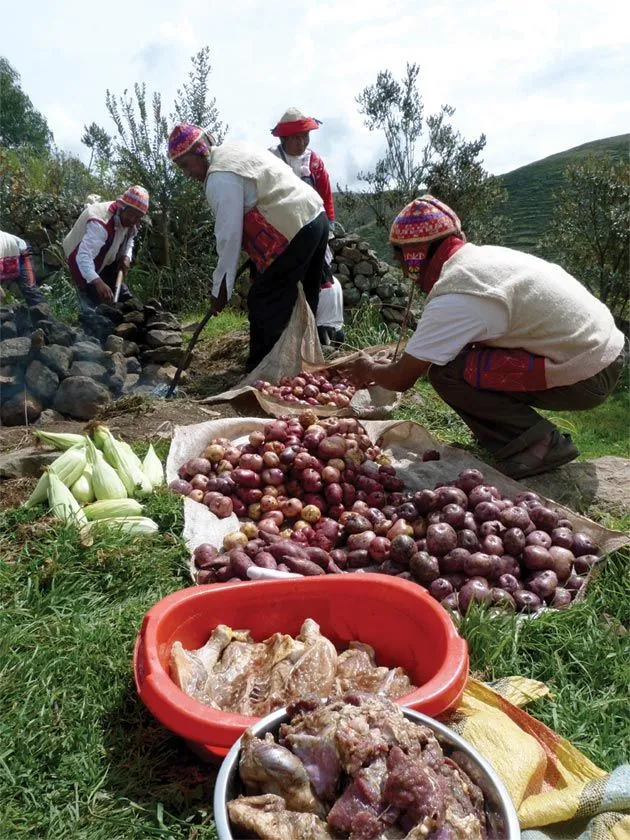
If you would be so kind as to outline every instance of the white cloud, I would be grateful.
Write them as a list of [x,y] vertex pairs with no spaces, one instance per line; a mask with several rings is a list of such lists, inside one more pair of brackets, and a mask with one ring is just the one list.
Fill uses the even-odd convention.
[[230,136],[269,146],[271,127],[288,105],[300,106],[326,122],[312,142],[324,154],[333,182],[353,181],[357,169],[373,166],[382,140],[365,129],[354,97],[385,68],[400,77],[407,61],[421,64],[420,86],[428,114],[447,103],[457,108],[453,124],[468,140],[486,133],[485,165],[496,174],[595,138],[624,133],[630,124],[626,87],[630,72],[627,37],[630,14],[624,1],[611,0],[604,6],[594,0],[532,0],[518,5],[506,0],[452,0],[447,6],[428,0],[414,4],[400,0],[344,0],[295,0],[289,5],[279,0],[242,0],[238,2],[183,0],[176,6],[163,0],[110,0],[106,8],[72,0],[53,6],[43,0],[32,0],[26,9],[11,6],[2,19],[7,31],[28,30],[28,53],[19,41],[4,41],[3,52],[21,74],[24,88],[49,121],[58,145],[77,151],[83,125],[95,121],[111,128],[104,106],[106,88],[117,94],[141,80],[150,91],[159,90],[168,113],[177,88],[186,80],[190,56],[206,44],[210,45],[214,70],[209,83],[223,120],[230,124]]

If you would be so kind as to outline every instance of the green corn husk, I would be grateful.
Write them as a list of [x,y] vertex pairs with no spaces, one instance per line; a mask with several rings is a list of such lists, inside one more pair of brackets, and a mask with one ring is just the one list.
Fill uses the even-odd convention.
[[51,512],[55,517],[66,523],[75,523],[81,528],[86,526],[88,521],[81,507],[70,491],[54,473],[48,470],[48,490],[47,494]]
[[152,445],[150,445],[148,450],[142,463],[142,469],[154,488],[164,484],[165,479],[163,466]]
[[130,535],[150,535],[159,532],[159,526],[151,518],[140,516],[133,516],[131,517],[116,517],[94,520],[89,523],[91,528],[97,528],[102,526],[115,527]]
[[71,491],[76,500],[81,504],[89,504],[90,502],[94,502],[95,498],[92,483],[92,467],[87,464],[85,470],[79,478],[70,488]]
[[143,507],[137,500],[126,498],[128,499],[115,499],[97,501],[83,508],[84,513],[88,520],[99,520],[113,518],[119,518],[136,517],[141,515]]
[[[72,486],[80,477],[84,471],[87,463],[85,443],[72,447],[59,456],[49,467],[49,471],[54,473],[66,487]],[[48,475],[44,473],[24,506],[28,508],[46,501],[48,490]]]
[[142,462],[127,442],[123,441],[117,441],[118,445],[123,451],[127,457],[130,468],[133,470],[134,476],[140,483],[140,488],[143,492],[150,493],[153,489],[153,483],[148,475],[144,471]]
[[62,450],[66,450],[76,445],[85,446],[86,436],[73,433],[59,433],[47,432],[43,430],[34,430],[34,435],[43,442],[53,446],[58,449]]
[[138,491],[150,492],[152,488],[149,481],[142,471],[141,463],[128,444],[117,440],[106,426],[98,425],[94,430],[94,440],[98,441],[97,445],[101,448],[106,461],[115,469],[123,483],[129,496],[133,496]]
[[92,468],[92,485],[94,494],[97,500],[125,499],[128,495],[124,484],[115,469],[106,462],[101,452],[97,450],[92,442],[88,440],[87,449],[88,455]]

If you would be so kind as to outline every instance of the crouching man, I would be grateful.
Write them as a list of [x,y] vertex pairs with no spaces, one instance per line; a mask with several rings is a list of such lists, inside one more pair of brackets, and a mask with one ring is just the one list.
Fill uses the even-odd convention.
[[113,202],[100,202],[87,205],[62,243],[73,281],[77,289],[81,309],[93,309],[100,303],[110,303],[114,301],[116,281],[119,270],[124,275],[118,299],[124,301],[132,296],[124,280],[131,265],[134,241],[139,224],[149,207],[149,194],[142,186],[132,186]]

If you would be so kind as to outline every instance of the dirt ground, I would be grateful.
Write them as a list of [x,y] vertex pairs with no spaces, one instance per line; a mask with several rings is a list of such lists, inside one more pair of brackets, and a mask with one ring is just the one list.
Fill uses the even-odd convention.
[[[155,399],[132,395],[116,401],[94,420],[105,422],[115,435],[129,441],[147,441],[170,440],[176,425],[188,425],[222,417],[237,416],[264,416],[260,410],[256,411],[248,403],[246,412],[239,404],[221,403],[210,406],[199,405],[199,399],[230,389],[242,379],[248,347],[247,333],[238,331],[198,344],[195,350],[193,362],[187,373],[187,381],[178,391],[178,397],[169,400]],[[31,477],[0,481],[0,508],[16,507],[27,498],[35,482]],[[27,426],[0,427],[0,452],[6,452],[34,445],[35,439]],[[82,421],[66,420],[43,425],[45,431],[82,433],[89,424]]]

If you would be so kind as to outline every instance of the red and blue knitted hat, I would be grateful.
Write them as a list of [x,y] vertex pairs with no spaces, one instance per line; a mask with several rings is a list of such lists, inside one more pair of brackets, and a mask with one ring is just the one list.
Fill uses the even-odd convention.
[[139,185],[135,185],[130,187],[120,196],[117,199],[118,204],[125,205],[141,212],[143,215],[147,213],[149,208],[149,194],[146,189]]
[[426,195],[409,203],[396,217],[391,227],[389,239],[391,244],[401,248],[406,266],[412,279],[417,279],[426,261],[428,249],[432,241],[451,235],[462,235],[462,228],[460,219],[448,206],[430,195]]
[[171,132],[168,139],[168,156],[171,161],[175,161],[187,153],[193,153],[202,156],[208,156],[210,147],[216,145],[216,139],[211,133],[194,124],[188,123],[182,123],[175,126]]

